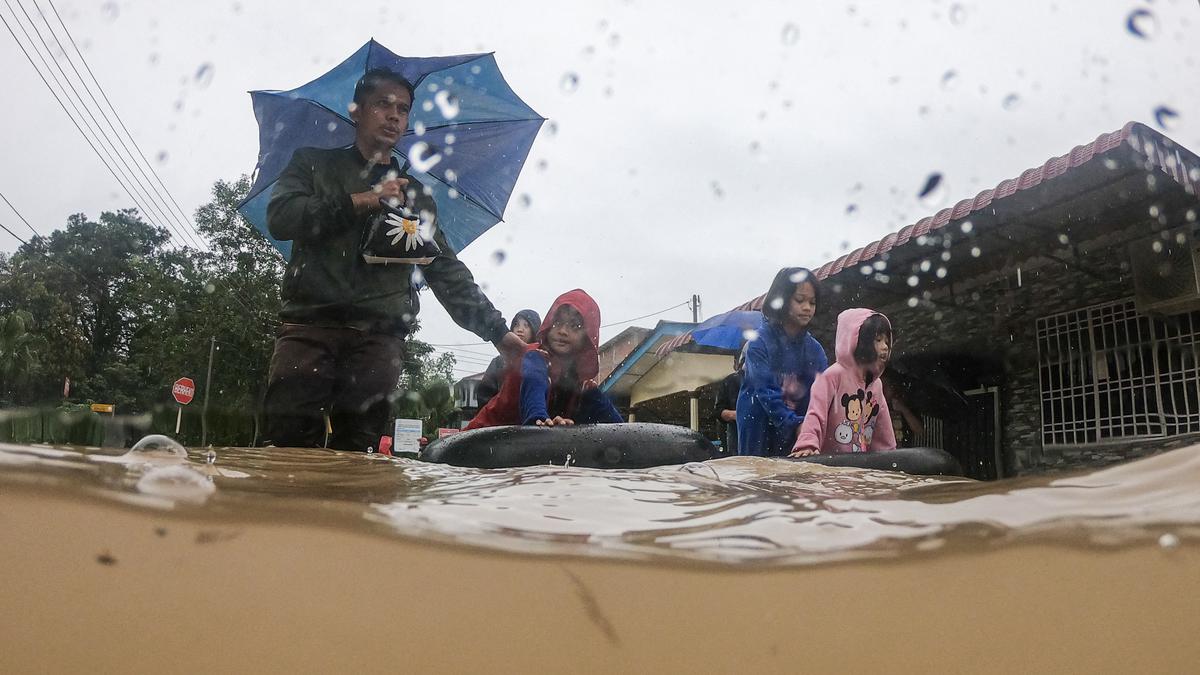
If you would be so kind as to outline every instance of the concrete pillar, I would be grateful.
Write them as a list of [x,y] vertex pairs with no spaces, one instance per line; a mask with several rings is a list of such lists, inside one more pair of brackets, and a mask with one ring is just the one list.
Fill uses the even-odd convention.
[[690,413],[690,428],[694,431],[699,431],[700,427],[700,422],[699,401],[698,392],[694,391],[690,393],[689,407]]
[[627,417],[627,422],[632,423],[636,421],[636,411],[633,409],[631,409]]

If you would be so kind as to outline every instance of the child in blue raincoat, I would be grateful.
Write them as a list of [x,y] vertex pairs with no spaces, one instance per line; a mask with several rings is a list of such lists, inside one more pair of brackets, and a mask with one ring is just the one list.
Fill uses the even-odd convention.
[[828,360],[824,349],[807,329],[818,308],[820,293],[819,282],[812,272],[803,268],[794,267],[779,270],[765,298],[762,310],[765,320],[763,329],[745,348],[744,376],[737,402],[738,450],[739,455],[784,456],[791,451],[808,407],[810,390],[817,375],[828,367]]

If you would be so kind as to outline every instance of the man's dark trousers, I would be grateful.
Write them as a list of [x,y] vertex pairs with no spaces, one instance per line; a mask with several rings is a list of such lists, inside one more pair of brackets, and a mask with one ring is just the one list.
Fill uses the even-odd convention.
[[341,450],[365,451],[369,448],[378,449],[381,436],[392,434],[389,395],[396,387],[403,363],[403,337],[372,333],[350,328],[324,327],[287,323],[279,329],[275,343],[265,401],[265,443],[280,447],[322,447],[325,436],[324,415],[329,413],[332,432],[328,440],[328,447]]

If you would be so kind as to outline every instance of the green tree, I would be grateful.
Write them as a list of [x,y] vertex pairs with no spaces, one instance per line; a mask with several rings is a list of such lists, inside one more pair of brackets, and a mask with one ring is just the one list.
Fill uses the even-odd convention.
[[0,318],[0,400],[11,402],[14,388],[20,386],[38,364],[39,352],[45,342],[43,337],[30,332],[28,328],[32,323],[32,314],[23,310],[16,310]]

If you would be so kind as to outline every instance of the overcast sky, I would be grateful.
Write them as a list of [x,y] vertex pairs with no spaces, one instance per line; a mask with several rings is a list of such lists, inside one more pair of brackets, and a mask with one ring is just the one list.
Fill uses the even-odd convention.
[[[1134,120],[1148,123],[1194,151],[1200,151],[1200,5],[1194,0],[922,1],[662,2],[360,2],[352,1],[85,2],[56,0],[55,5],[134,138],[187,215],[207,199],[213,181],[252,171],[259,147],[248,89],[290,89],[318,76],[373,37],[396,53],[415,56],[493,51],[513,90],[551,122],[544,125],[503,221],[461,254],[506,317],[526,306],[543,312],[559,292],[581,286],[599,301],[605,324],[650,314],[701,295],[703,317],[718,313],[764,292],[777,268],[797,264],[816,266]],[[133,206],[48,91],[8,31],[0,32],[0,82],[7,104],[0,113],[0,190],[40,233],[64,227],[67,216]],[[429,293],[424,295],[422,339],[441,345],[478,341],[453,324]],[[24,7],[48,36],[35,7],[57,23],[48,0],[8,0],[0,12],[23,42]],[[460,350],[460,376],[483,368],[490,346]],[[944,188],[924,201],[916,196],[931,172],[944,175]],[[31,232],[0,202],[0,222],[24,237]],[[657,319],[690,320],[690,309],[680,307],[636,323],[650,327]],[[15,250],[17,240],[0,232],[0,250]],[[1156,123],[1155,110],[1164,106],[1176,114]],[[605,340],[629,324],[604,329]]]

